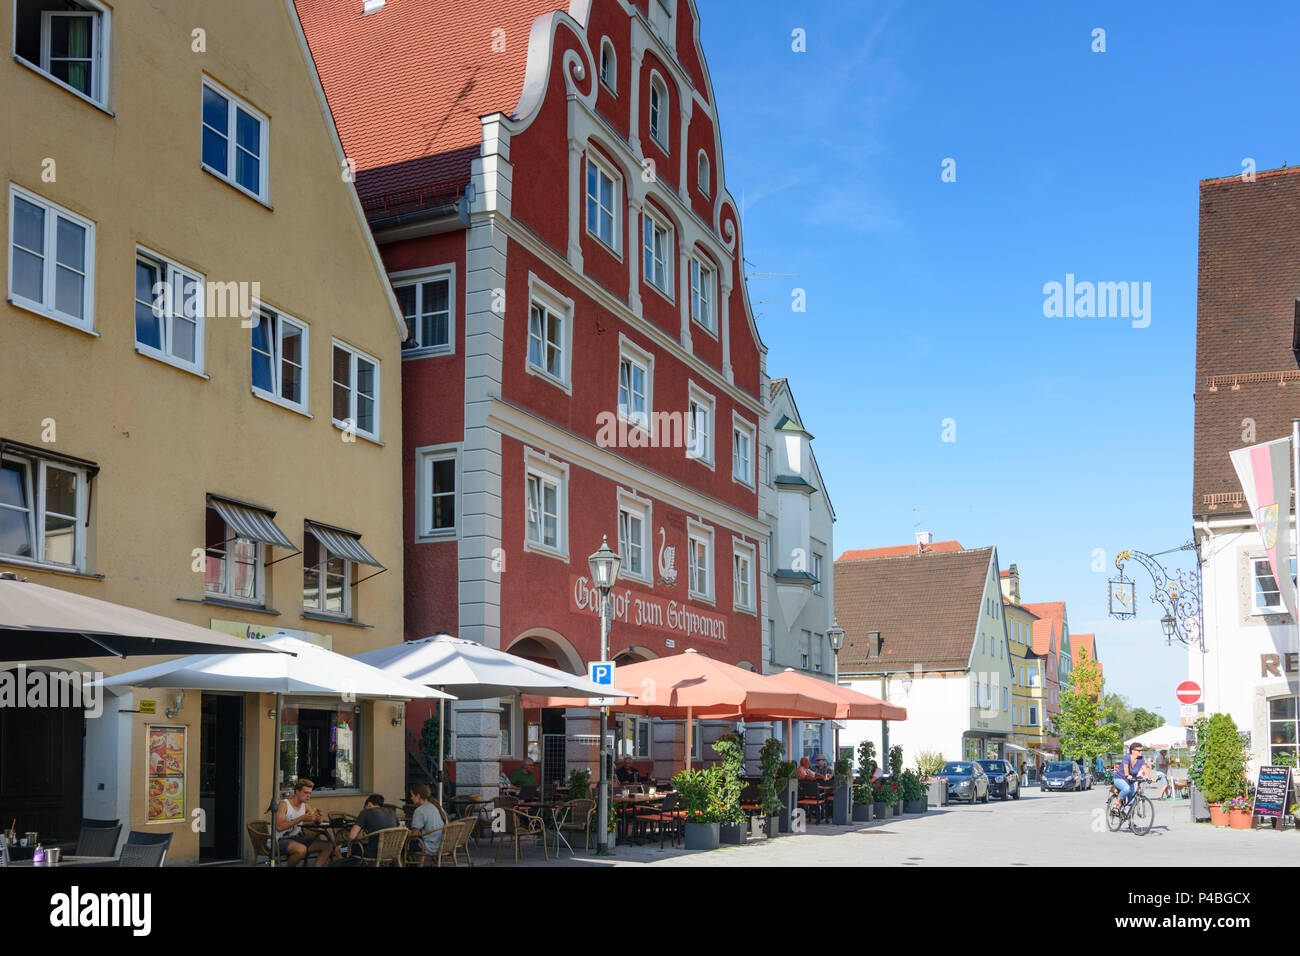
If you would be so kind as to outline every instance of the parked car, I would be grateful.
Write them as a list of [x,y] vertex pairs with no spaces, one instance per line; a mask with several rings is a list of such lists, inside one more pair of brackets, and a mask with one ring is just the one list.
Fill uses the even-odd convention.
[[1056,761],[1048,764],[1040,779],[1040,790],[1079,790],[1083,788],[1083,782],[1077,764],[1072,761]]
[[1091,790],[1093,786],[1093,775],[1090,771],[1085,763],[1079,761],[1078,765],[1081,777],[1082,785],[1082,790]]
[[1003,760],[988,759],[977,761],[989,778],[989,791],[1004,800],[1010,798],[1018,800],[1020,796],[1020,783],[1019,778],[1010,762]]
[[949,800],[961,800],[974,804],[977,799],[987,804],[989,800],[989,777],[977,761],[951,761],[946,763],[939,777],[947,782]]

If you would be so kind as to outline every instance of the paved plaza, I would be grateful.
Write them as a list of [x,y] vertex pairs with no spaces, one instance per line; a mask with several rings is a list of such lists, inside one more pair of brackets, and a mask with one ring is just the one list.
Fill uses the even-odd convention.
[[[561,866],[788,866],[825,865],[848,866],[1118,866],[1184,867],[1191,861],[1200,866],[1291,866],[1300,852],[1300,835],[1289,827],[1284,830],[1235,831],[1189,822],[1188,801],[1157,801],[1154,828],[1145,836],[1105,830],[1101,811],[1105,793],[1099,788],[1082,793],[1044,793],[1028,788],[1021,800],[932,809],[923,815],[910,815],[848,827],[812,825],[806,834],[701,852],[645,846],[619,846],[612,860],[586,853],[579,841],[574,858],[564,849]],[[544,865],[539,846],[525,846],[525,864]],[[474,853],[476,866],[492,861],[485,844]],[[514,866],[511,850],[505,849],[499,866]]]

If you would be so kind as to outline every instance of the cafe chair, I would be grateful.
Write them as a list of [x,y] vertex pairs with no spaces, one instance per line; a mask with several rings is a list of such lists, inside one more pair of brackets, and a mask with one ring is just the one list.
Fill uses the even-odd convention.
[[817,781],[813,780],[798,781],[798,788],[796,805],[803,808],[810,819],[816,822],[821,822],[824,818],[825,803]]
[[253,853],[253,866],[261,865],[263,861],[269,866],[274,860],[278,865],[278,854],[276,848],[269,843],[270,827],[268,822],[264,820],[257,820],[247,824],[246,829]]
[[542,818],[517,808],[506,809],[504,818],[505,830],[500,834],[502,842],[497,844],[496,860],[499,861],[501,847],[507,839],[513,840],[514,846],[515,862],[519,863],[520,839],[527,837],[542,836],[542,844],[547,862],[549,862],[549,850],[545,837],[545,825]]
[[119,867],[156,868],[163,866],[167,850],[166,846],[160,843],[148,844],[133,844],[129,843],[123,846],[118,862]]
[[658,829],[661,841],[661,849],[664,849],[664,837],[671,827],[672,843],[676,845],[679,833],[684,833],[685,812],[677,809],[677,794],[667,794],[659,808],[635,813],[634,820],[643,830],[653,824]]
[[[453,866],[458,867],[457,851],[463,851],[468,866],[472,866],[468,851],[469,839],[478,820],[474,817],[462,817],[451,821],[441,828],[442,835],[437,853],[432,855],[432,864],[440,868],[445,860],[450,859]],[[408,859],[408,864],[421,867],[429,865],[431,855],[421,849],[422,845],[419,837],[412,837],[412,847],[418,848]]]
[[559,827],[560,832],[582,832],[585,836],[585,849],[589,851],[592,828],[591,823],[597,807],[597,802],[590,798],[581,798],[568,802],[568,817]]
[[129,831],[125,846],[146,847],[161,847],[161,858],[158,866],[164,865],[166,856],[173,838],[173,834],[158,834],[135,831]]
[[104,821],[84,819],[78,837],[74,855],[88,857],[114,857],[117,852],[117,843],[123,826],[117,821]]
[[759,814],[761,807],[761,794],[758,782],[750,781],[745,783],[740,795],[740,805],[742,810],[751,816]]
[[375,857],[371,858],[367,857],[366,862],[375,867],[390,865],[402,867],[404,863],[405,850],[410,833],[406,827],[395,827],[382,829],[367,835],[367,839],[371,837],[378,837],[378,844]]

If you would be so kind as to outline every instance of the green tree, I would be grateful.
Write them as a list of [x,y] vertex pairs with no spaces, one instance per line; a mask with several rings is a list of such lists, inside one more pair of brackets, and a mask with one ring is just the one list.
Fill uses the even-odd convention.
[[1143,708],[1132,708],[1126,698],[1118,694],[1111,694],[1102,696],[1103,703],[1102,707],[1103,715],[1115,728],[1120,741],[1131,739],[1160,726],[1164,723],[1160,716]]
[[1099,664],[1082,648],[1080,659],[1073,672],[1073,685],[1059,695],[1060,712],[1053,716],[1053,734],[1060,739],[1062,756],[1091,763],[1097,755],[1118,750],[1121,740],[1115,723],[1101,723],[1104,685]]

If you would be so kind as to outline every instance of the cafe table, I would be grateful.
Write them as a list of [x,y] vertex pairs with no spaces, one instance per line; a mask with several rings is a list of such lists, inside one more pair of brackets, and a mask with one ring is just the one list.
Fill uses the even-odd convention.
[[630,793],[624,794],[616,789],[612,794],[611,798],[618,814],[619,826],[619,840],[628,840],[628,824],[638,808],[648,805],[661,805],[665,797],[674,792],[670,790],[661,790],[653,794],[647,793]]
[[59,863],[50,863],[45,861],[37,862],[30,860],[14,861],[9,864],[9,868],[35,868],[73,866],[115,866],[119,863],[116,857],[87,856],[61,856]]

